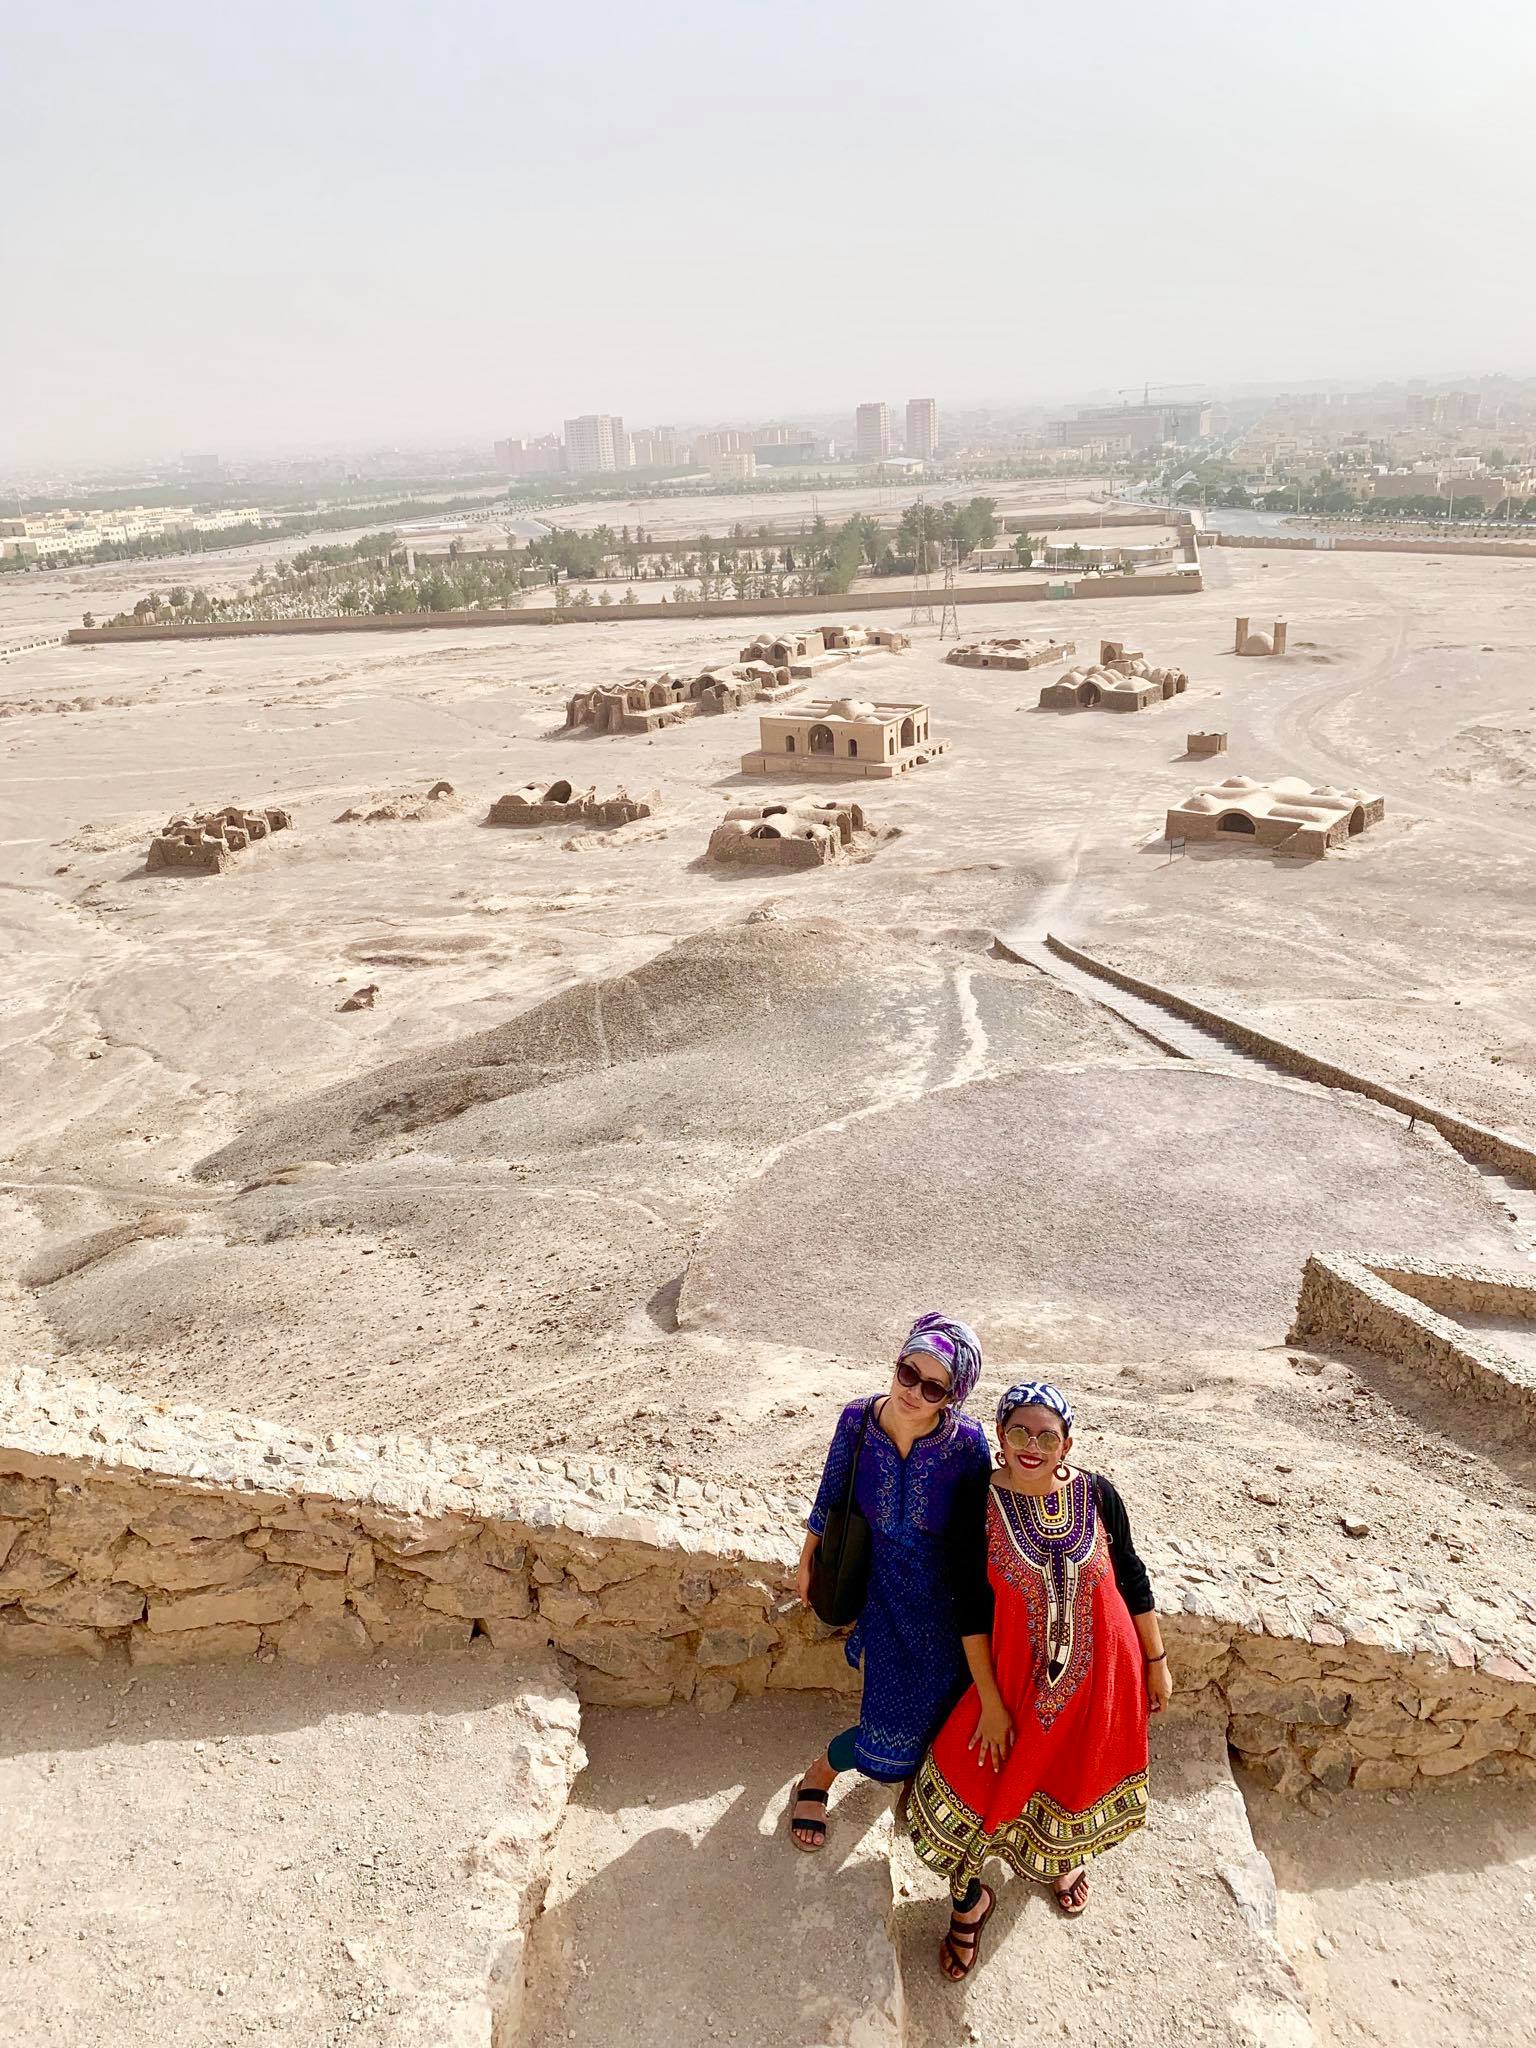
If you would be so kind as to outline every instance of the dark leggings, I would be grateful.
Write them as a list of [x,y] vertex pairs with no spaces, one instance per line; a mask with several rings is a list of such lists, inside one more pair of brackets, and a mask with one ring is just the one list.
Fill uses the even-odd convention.
[[835,1736],[827,1746],[827,1759],[834,1771],[841,1772],[857,1769],[856,1754],[856,1741],[858,1733],[858,1723]]

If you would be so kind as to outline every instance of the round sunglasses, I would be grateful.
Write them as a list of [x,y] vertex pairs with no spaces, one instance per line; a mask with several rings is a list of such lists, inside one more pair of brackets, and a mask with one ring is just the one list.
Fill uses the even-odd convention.
[[922,1398],[931,1405],[938,1405],[949,1397],[951,1390],[949,1385],[924,1376],[913,1366],[904,1359],[897,1363],[895,1373],[898,1383],[906,1389],[919,1391]]

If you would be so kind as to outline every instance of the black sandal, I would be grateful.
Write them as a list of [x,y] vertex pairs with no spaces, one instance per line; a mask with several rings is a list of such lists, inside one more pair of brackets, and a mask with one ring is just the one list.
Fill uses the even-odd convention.
[[978,1960],[981,1934],[997,1905],[997,1894],[984,1884],[980,1889],[986,1893],[988,1900],[987,1908],[975,1922],[959,1923],[955,1915],[965,1908],[955,1908],[952,1912],[949,1929],[940,1944],[939,1957],[941,1973],[951,1983],[961,1983],[973,1970]]
[[[812,1853],[824,1847],[827,1831],[826,1818],[808,1817],[795,1818],[795,1809],[803,1803],[819,1804],[825,1808],[829,1797],[829,1788],[812,1788],[802,1783],[796,1789],[789,1806],[791,1840],[795,1847],[805,1853]],[[803,1843],[795,1832],[796,1828],[814,1834],[814,1839]]]

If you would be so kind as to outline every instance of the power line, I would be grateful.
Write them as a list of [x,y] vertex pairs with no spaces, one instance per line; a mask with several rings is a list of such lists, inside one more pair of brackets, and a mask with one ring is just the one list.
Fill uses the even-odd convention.
[[928,533],[925,496],[920,492],[915,503],[916,527],[913,598],[909,619],[910,625],[935,623],[929,566],[929,552],[931,544]]
[[959,633],[956,599],[956,567],[957,545],[952,539],[945,547],[943,570],[943,601],[938,635],[941,641],[951,635],[958,641]]

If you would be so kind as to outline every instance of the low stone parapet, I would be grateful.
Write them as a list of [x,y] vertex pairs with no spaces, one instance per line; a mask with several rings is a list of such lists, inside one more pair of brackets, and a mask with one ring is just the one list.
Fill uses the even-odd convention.
[[1439,1310],[1536,1318],[1536,1278],[1459,1264],[1317,1253],[1308,1258],[1289,1342],[1362,1350],[1406,1364],[1459,1397],[1490,1403],[1510,1412],[1525,1436],[1536,1437],[1536,1373],[1487,1334],[1458,1322]]
[[[121,1656],[138,1665],[284,1656],[310,1662],[389,1651],[459,1652],[478,1637],[518,1657],[553,1646],[580,1696],[594,1704],[657,1705],[686,1700],[711,1711],[774,1689],[855,1692],[842,1641],[794,1600],[791,1577],[807,1504],[800,1496],[581,1459],[540,1459],[440,1441],[306,1434],[243,1417],[150,1402],[96,1382],[63,1381],[26,1367],[0,1379],[0,1656]],[[1197,1556],[1175,1538],[1146,1546],[1182,1703],[1225,1719],[1233,1746],[1286,1789],[1396,1783],[1468,1770],[1536,1777],[1536,1613],[1493,1600],[1464,1623],[1447,1602],[1380,1606],[1359,1586],[1330,1595],[1246,1561]]]

